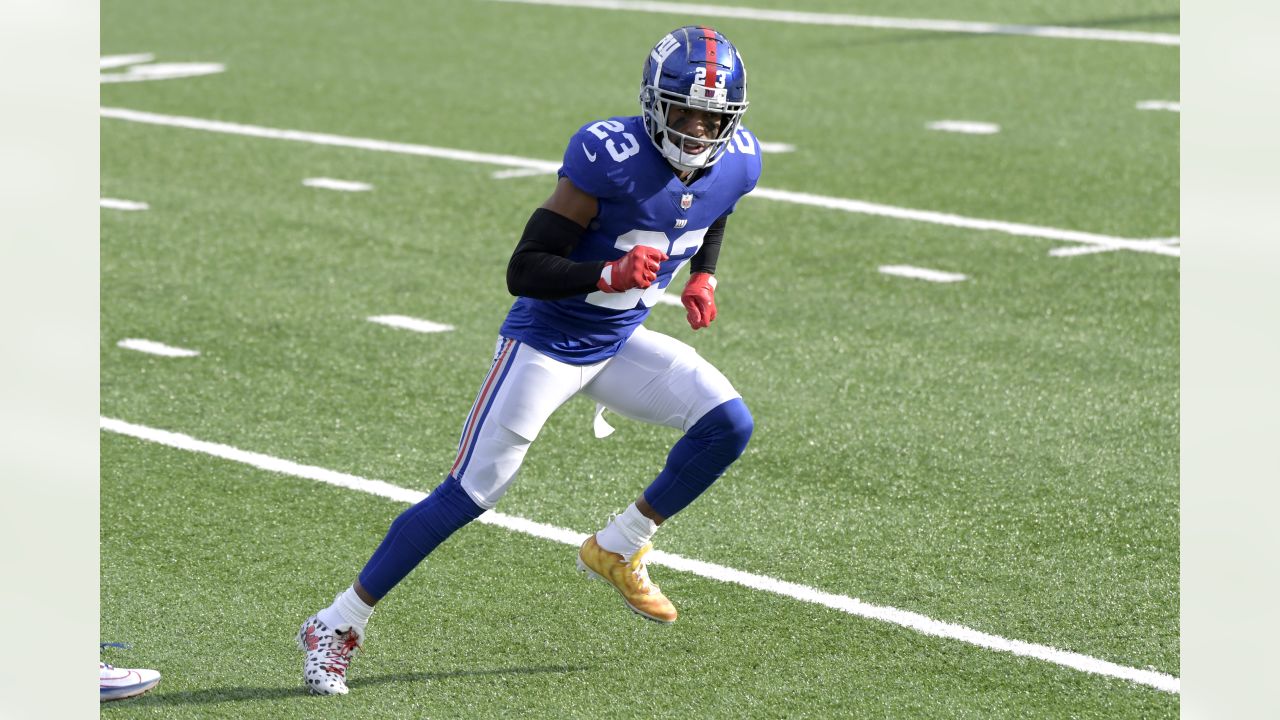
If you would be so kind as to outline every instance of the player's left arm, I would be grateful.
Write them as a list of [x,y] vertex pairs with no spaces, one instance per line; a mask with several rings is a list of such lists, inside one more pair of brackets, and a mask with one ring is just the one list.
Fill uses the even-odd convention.
[[[728,215],[733,212],[731,208],[711,225],[704,236],[702,246],[691,260],[691,275],[681,295],[681,300],[687,311],[687,320],[694,330],[709,326],[717,314],[714,297],[717,282],[714,275]],[[749,193],[755,188],[762,170],[761,158],[755,138],[743,127],[736,131],[745,135],[744,147],[752,149],[739,156],[743,159],[743,182],[740,197]]]
[[687,319],[692,329],[697,330],[708,326],[716,318],[717,312],[714,299],[714,294],[717,282],[714,274],[728,216],[726,214],[715,221],[708,229],[703,238],[702,246],[690,261],[691,275],[681,295],[681,301],[687,311]]

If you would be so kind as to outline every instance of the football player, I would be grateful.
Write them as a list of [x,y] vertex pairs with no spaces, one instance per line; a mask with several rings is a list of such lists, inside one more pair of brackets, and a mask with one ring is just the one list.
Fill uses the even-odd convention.
[[553,411],[579,392],[621,415],[679,429],[683,434],[668,454],[665,467],[627,508],[581,544],[576,564],[581,572],[610,582],[631,610],[656,622],[671,623],[678,617],[674,605],[649,578],[645,557],[657,528],[706,490],[745,450],[754,422],[743,400],[724,375],[683,342],[641,326],[679,269],[689,262],[692,271],[680,297],[695,332],[716,320],[715,271],[727,220],[739,199],[755,187],[761,170],[758,143],[740,122],[748,106],[746,72],[739,51],[722,34],[708,27],[687,26],[668,33],[654,46],[644,65],[640,98],[642,115],[588,122],[569,139],[554,192],[531,216],[508,264],[507,287],[517,298],[502,326],[491,368],[463,426],[457,456],[445,479],[430,495],[398,516],[352,586],[339,594],[332,605],[307,619],[299,632],[307,688],[317,694],[346,694],[346,671],[375,605],[451,533],[495,506],[514,479],[528,449]]

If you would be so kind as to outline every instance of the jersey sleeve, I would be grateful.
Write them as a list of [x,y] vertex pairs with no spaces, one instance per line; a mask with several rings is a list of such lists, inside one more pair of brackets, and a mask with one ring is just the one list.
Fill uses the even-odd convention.
[[735,136],[731,143],[730,151],[733,153],[735,165],[734,171],[736,195],[722,217],[726,217],[735,211],[738,200],[753,190],[756,186],[762,170],[761,151],[754,135],[743,127],[739,127],[735,132]]
[[604,199],[622,194],[627,174],[621,163],[639,150],[638,139],[631,133],[625,131],[622,123],[615,120],[605,120],[584,125],[569,140],[558,175],[569,179],[576,187],[597,198]]
[[754,135],[744,127],[740,127],[736,133],[743,135],[744,144],[754,149],[754,152],[746,155],[745,182],[742,195],[750,193],[757,185],[762,169],[762,152]]

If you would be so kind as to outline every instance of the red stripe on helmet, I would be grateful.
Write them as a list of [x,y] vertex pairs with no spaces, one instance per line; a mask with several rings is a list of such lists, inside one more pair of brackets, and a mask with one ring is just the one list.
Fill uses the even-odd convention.
[[706,44],[706,55],[707,69],[705,81],[705,87],[710,88],[715,88],[717,84],[717,70],[716,66],[717,56],[717,46],[716,37],[717,33],[712,29],[705,27],[701,27]]

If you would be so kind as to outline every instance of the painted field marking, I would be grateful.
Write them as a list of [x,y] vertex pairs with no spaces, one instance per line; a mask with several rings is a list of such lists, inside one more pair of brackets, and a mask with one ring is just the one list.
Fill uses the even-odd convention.
[[526,168],[516,168],[514,169],[502,170],[492,173],[491,177],[495,179],[508,179],[535,176],[540,175],[555,174],[557,170],[546,170]]
[[904,265],[882,265],[877,269],[884,274],[929,281],[939,283],[948,283],[964,281],[969,277],[962,274]]
[[171,116],[141,111],[102,107],[100,111],[101,116],[120,120],[235,135],[290,141],[387,153],[421,156],[514,168],[527,168],[557,172],[561,163],[513,156],[483,153],[428,146],[294,130],[285,130],[221,121],[179,116]]
[[303,186],[346,192],[358,192],[369,191],[373,189],[373,185],[363,182],[343,180],[324,177],[316,177],[312,178],[307,178],[302,181]]
[[942,120],[931,122],[926,124],[925,128],[933,130],[966,134],[994,134],[999,132],[1001,128],[998,124],[976,121]]
[[199,351],[176,347],[153,341],[144,339],[129,338],[121,340],[116,344],[120,347],[145,353],[167,357],[194,357],[199,355]]
[[[285,130],[181,116],[171,116],[127,109],[101,107],[100,113],[102,117],[134,122],[227,134],[428,157],[555,173],[561,163],[507,155],[502,155],[293,130]],[[1065,241],[1179,257],[1180,248],[1154,244],[1149,240],[1121,238],[1085,232],[967,217],[946,213],[910,209],[857,200],[757,187],[750,197],[871,215],[1023,236]]]
[[796,151],[796,146],[788,143],[772,142],[766,142],[757,140],[757,144],[762,152],[770,154],[790,153]]
[[[1117,251],[1121,248],[1097,245],[1093,246],[1074,246],[1049,249],[1048,254],[1053,257],[1069,257]],[[1156,239],[1148,241],[1154,245],[1169,247],[1179,246],[1180,238]]]
[[1140,110],[1160,110],[1180,113],[1180,102],[1176,101],[1167,101],[1150,100],[1137,102],[1135,107]]
[[[556,174],[557,170],[551,170],[527,168],[516,168],[497,171],[491,174],[492,178],[501,180],[544,175]],[[795,145],[784,143],[772,143],[757,140],[757,144],[762,152],[769,154],[779,154],[793,152],[797,149]]]
[[635,0],[495,0],[499,2],[669,14],[703,17],[717,17],[799,24],[865,27],[869,28],[980,34],[1013,35],[1060,39],[1108,41],[1178,46],[1180,42],[1180,36],[1160,33],[1069,27],[1029,25],[934,19],[903,18],[761,9],[756,8],[665,2],[647,2]]
[[1013,235],[1067,241],[1119,249],[1179,257],[1180,249],[1144,239],[1128,239],[1085,232],[1001,221],[966,217],[953,214],[904,208],[863,201],[758,187],[748,196],[863,214],[937,224],[970,229],[1000,232]]
[[[221,73],[225,71],[225,65],[218,63],[161,63],[137,64],[121,63],[129,65],[125,72],[100,73],[100,83],[139,82],[183,78],[196,77]],[[127,58],[131,56],[119,56],[118,61],[122,58]]]
[[129,211],[140,211],[149,209],[149,205],[145,202],[108,198],[100,198],[100,207],[111,209]]
[[144,53],[140,54],[135,54],[108,56],[104,56],[100,57],[100,69],[109,69],[142,63],[148,63],[154,60],[154,55],[150,53]]
[[446,332],[454,330],[454,326],[401,315],[386,315],[382,316],[375,316],[367,318],[369,321],[395,328],[404,329],[422,333],[431,333]]
[[657,302],[661,304],[669,305],[683,308],[683,304],[679,295],[668,291],[658,296]]
[[[764,591],[823,606],[853,615],[897,625],[926,635],[955,640],[988,649],[1041,660],[1083,672],[1127,680],[1173,694],[1180,694],[1180,679],[1154,670],[1132,668],[1082,654],[1006,638],[938,620],[910,611],[867,603],[856,598],[824,592],[815,588],[660,551],[652,551],[647,557],[655,563],[707,578]],[[198,440],[187,435],[147,427],[100,416],[100,429],[147,441],[245,464],[268,471],[313,480],[410,504],[421,501],[427,493],[324,468],[302,464],[221,444]],[[477,519],[482,522],[577,548],[588,534],[490,510]]]

